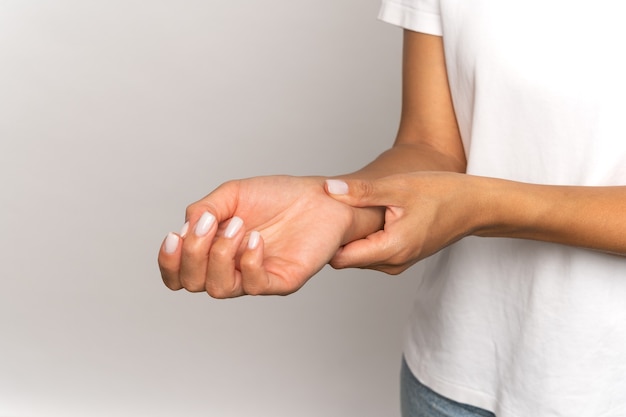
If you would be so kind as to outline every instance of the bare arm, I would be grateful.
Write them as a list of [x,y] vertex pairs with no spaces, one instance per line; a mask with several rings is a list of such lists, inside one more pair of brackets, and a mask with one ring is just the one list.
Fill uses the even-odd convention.
[[404,34],[403,57],[402,110],[400,124],[394,146],[362,169],[347,176],[354,178],[375,178],[398,173],[418,171],[442,171],[465,172],[466,161],[450,93],[445,63],[442,37],[418,33],[406,30]]
[[[363,237],[380,229],[383,223],[383,211],[379,208],[353,208],[328,198],[323,189],[324,178],[261,177],[227,182],[188,208],[186,233],[170,233],[159,250],[159,264],[165,285],[174,290],[183,288],[193,292],[205,291],[217,298],[235,297],[246,294],[287,294],[297,290],[314,274],[325,265],[343,244]],[[448,88],[442,42],[439,37],[405,32],[403,76],[403,109],[399,132],[394,146],[364,168],[348,176],[354,178],[377,178],[396,173],[429,170],[464,172],[465,159]]]
[[626,186],[606,187],[560,186],[539,185],[454,173],[432,172],[403,173],[373,180],[347,179],[347,193],[332,195],[338,200],[356,207],[385,207],[385,227],[363,239],[354,241],[340,249],[331,261],[331,265],[337,268],[354,267],[374,269],[393,274],[400,273],[418,261],[467,236],[523,238],[591,249],[619,255],[626,255]]
[[489,184],[489,190],[484,190],[482,198],[488,215],[473,234],[486,237],[511,237],[545,241],[593,249],[616,254],[626,255],[626,187],[622,186],[605,187],[559,186],[539,185],[491,179],[478,179]]
[[[486,237],[511,237],[546,241],[587,248],[618,254],[626,254],[626,187],[568,187],[537,185],[491,179],[475,179],[476,187],[473,206],[481,213],[474,213],[462,234],[473,234]],[[447,79],[441,38],[405,31],[403,70],[403,102],[401,123],[395,146],[364,170],[378,173],[389,172],[395,173],[427,170],[465,172],[466,162],[454,113]]]
[[[523,238],[581,247],[622,255],[626,255],[626,187],[571,187],[530,184],[464,175],[466,162],[450,96],[441,39],[405,30],[402,118],[395,146],[362,170],[345,176],[349,191],[347,195],[333,195],[339,200],[357,207],[386,207],[384,229],[347,245],[336,254],[331,263],[335,267],[365,267],[397,274],[419,260],[466,236]],[[425,171],[446,171],[437,173]]]
[[[385,177],[390,175],[420,171],[444,171],[462,173],[466,170],[466,159],[449,88],[442,37],[405,30],[403,42],[402,83],[402,111],[397,135],[393,146],[363,168],[355,172],[340,176],[345,179],[373,179]],[[363,231],[376,232],[384,222],[384,210],[380,208],[355,216],[350,235],[354,238],[361,238]]]

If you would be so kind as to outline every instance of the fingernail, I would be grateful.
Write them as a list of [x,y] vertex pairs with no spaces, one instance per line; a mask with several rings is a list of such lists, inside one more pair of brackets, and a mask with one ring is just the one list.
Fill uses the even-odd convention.
[[328,179],[326,180],[327,188],[330,194],[340,195],[344,195],[348,193],[348,186],[346,182],[339,180],[332,179]]
[[215,221],[215,217],[209,212],[204,212],[195,227],[194,232],[196,236],[201,237],[207,234],[209,230]]
[[260,233],[257,231],[252,231],[249,237],[248,244],[248,248],[251,250],[255,249],[258,246],[260,238]]
[[182,238],[183,236],[183,238],[187,235],[189,227],[189,222],[186,222],[181,229],[180,233],[179,233]]
[[165,240],[164,249],[165,252],[169,254],[174,253],[177,249],[179,242],[180,239],[176,234],[169,232]]
[[243,224],[243,220],[241,218],[237,217],[233,217],[229,223],[223,235],[227,238],[232,238],[241,228]]

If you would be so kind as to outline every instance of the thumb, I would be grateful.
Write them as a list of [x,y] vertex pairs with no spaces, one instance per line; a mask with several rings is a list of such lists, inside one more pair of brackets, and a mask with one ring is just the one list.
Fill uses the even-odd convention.
[[330,179],[325,180],[325,189],[328,195],[337,200],[349,205],[356,207],[387,206],[387,190],[384,182],[377,181],[354,179],[350,180]]
[[374,265],[377,265],[389,255],[385,252],[390,246],[388,243],[388,234],[381,230],[370,235],[363,239],[356,240],[340,248],[329,262],[332,267],[336,269],[351,268],[366,268],[375,269]]

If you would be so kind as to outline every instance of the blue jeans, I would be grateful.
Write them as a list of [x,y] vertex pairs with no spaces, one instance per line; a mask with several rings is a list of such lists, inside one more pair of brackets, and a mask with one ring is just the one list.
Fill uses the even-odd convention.
[[495,417],[494,413],[468,405],[456,402],[441,396],[419,382],[409,369],[403,358],[401,373],[401,408],[403,417]]

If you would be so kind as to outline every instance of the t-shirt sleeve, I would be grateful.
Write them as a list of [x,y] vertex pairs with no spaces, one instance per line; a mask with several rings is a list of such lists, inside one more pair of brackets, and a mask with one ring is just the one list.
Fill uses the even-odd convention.
[[379,19],[385,22],[407,29],[418,32],[441,36],[442,34],[442,26],[440,12],[439,0],[382,0],[382,3],[379,14]]

